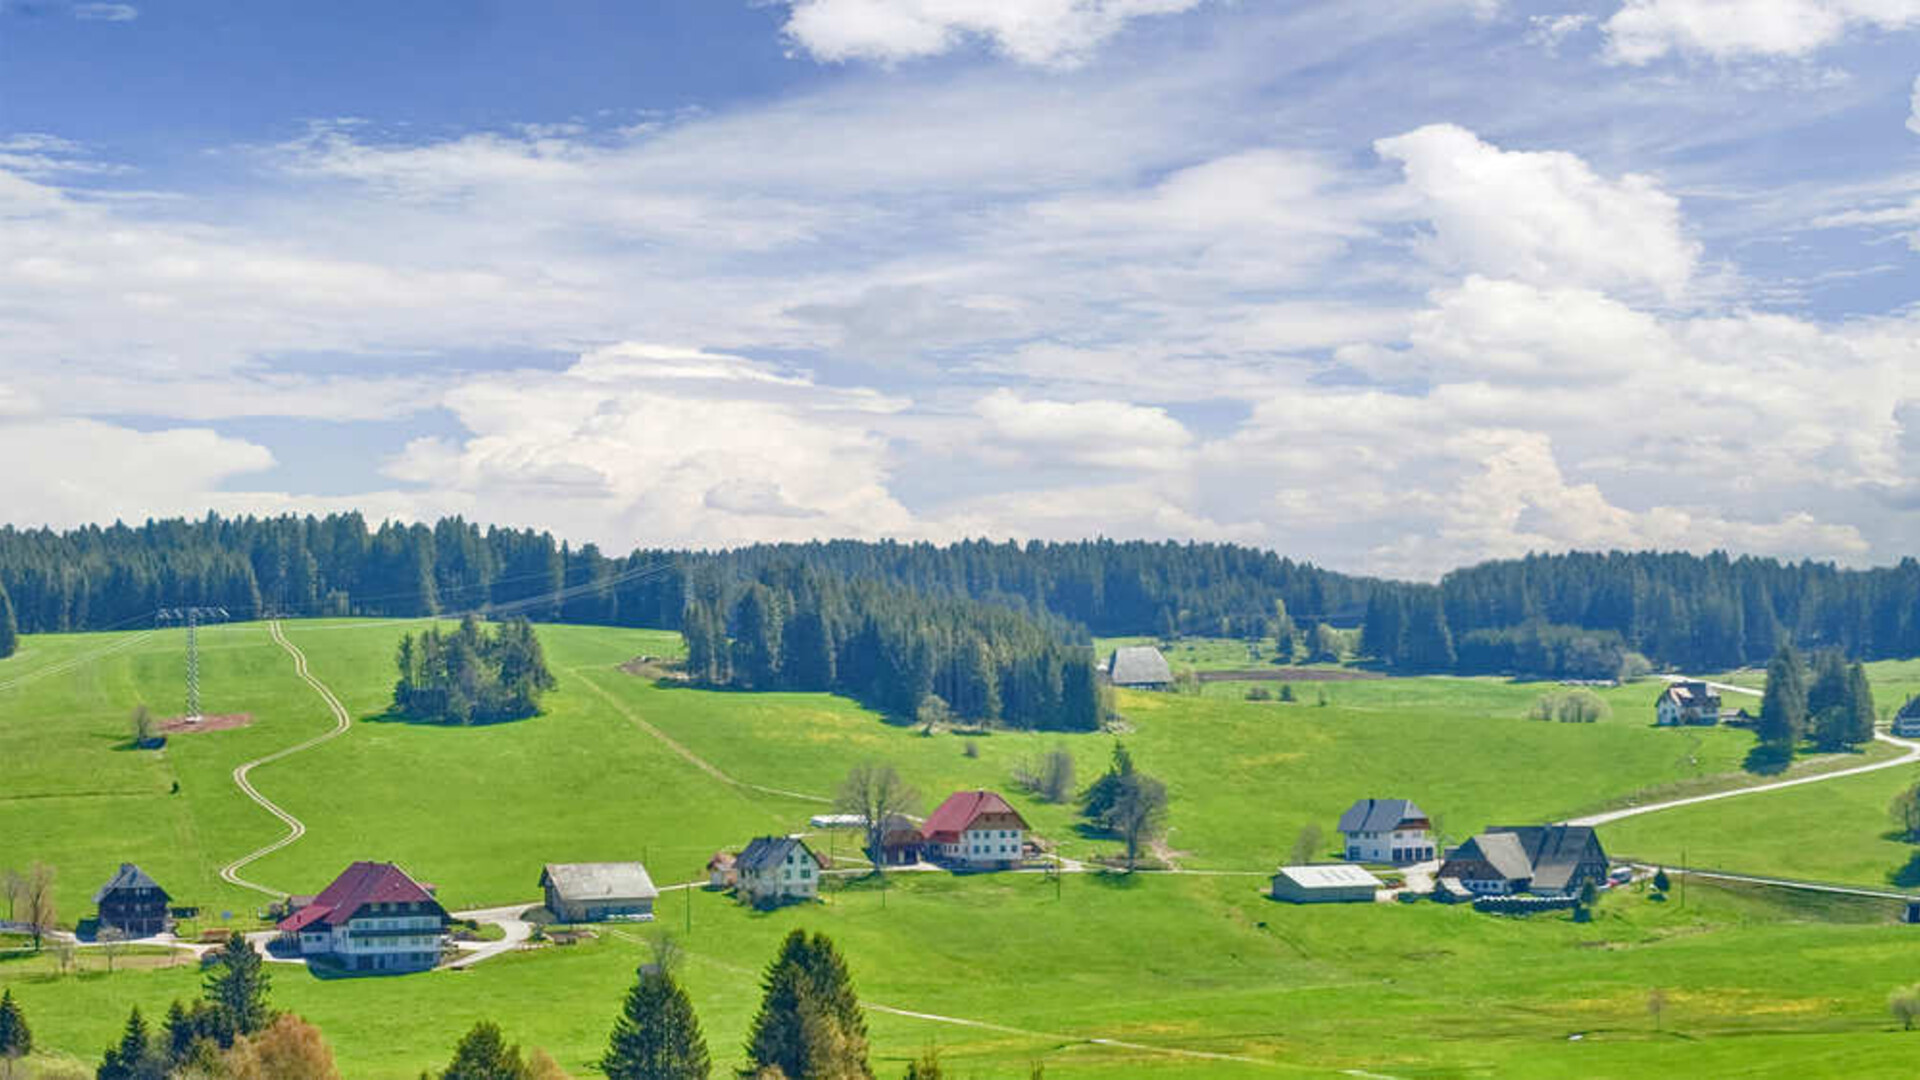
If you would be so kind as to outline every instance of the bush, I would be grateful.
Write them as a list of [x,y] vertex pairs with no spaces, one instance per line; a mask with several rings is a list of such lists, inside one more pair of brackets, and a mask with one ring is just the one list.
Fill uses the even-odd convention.
[[1268,701],[1273,699],[1272,693],[1265,686],[1255,686],[1246,691],[1245,698],[1249,701]]
[[980,754],[980,749],[977,742],[971,739],[966,741],[963,747],[963,754],[966,758],[973,759],[979,758]]
[[1901,1022],[1904,1030],[1913,1030],[1916,1019],[1920,1019],[1920,984],[1899,988],[1889,995],[1889,1007],[1893,1017]]

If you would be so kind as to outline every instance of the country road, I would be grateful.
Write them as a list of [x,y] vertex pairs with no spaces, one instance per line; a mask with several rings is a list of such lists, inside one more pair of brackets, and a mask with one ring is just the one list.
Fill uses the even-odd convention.
[[256,767],[277,761],[320,745],[345,733],[351,727],[351,718],[346,708],[326,685],[311,674],[305,655],[285,637],[278,619],[268,622],[271,638],[293,658],[297,675],[312,687],[325,703],[335,719],[335,726],[325,733],[290,747],[241,764],[232,771],[233,780],[245,795],[288,826],[288,833],[276,841],[235,860],[220,870],[220,876],[230,883],[262,893],[276,899],[284,898],[288,893],[245,879],[238,874],[241,869],[255,861],[292,844],[304,835],[306,827],[302,821],[265,797],[251,783],[250,774]]
[[[1906,750],[1903,755],[1875,763],[1803,777],[1761,784],[1598,813],[1568,820],[1562,824],[1581,826],[1599,826],[1629,818],[1686,806],[1808,785],[1920,763],[1920,743],[1876,731],[1874,739]],[[1758,697],[1764,695],[1759,691],[1726,683],[1706,682],[1710,688]],[[1680,681],[1680,677],[1670,676],[1668,681]]]

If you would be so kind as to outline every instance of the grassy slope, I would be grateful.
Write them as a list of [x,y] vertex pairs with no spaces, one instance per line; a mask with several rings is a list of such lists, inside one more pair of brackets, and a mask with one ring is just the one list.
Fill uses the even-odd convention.
[[[882,910],[876,893],[844,893],[823,907],[760,917],[696,894],[689,979],[721,1062],[733,1061],[755,998],[756,973],[787,926],[820,925],[844,944],[869,1000],[1042,1031],[1274,1057],[1313,1068],[1375,1067],[1398,1073],[1613,1073],[1648,1066],[1669,1044],[1646,1031],[1645,988],[1673,986],[1672,1022],[1693,1036],[1742,1035],[1692,1044],[1701,1061],[1728,1069],[1840,1060],[1869,1069],[1912,1043],[1859,1036],[1885,1027],[1883,994],[1920,960],[1910,932],[1884,925],[1820,925],[1738,895],[1698,889],[1688,912],[1621,897],[1596,927],[1482,918],[1433,906],[1290,909],[1258,899],[1253,877],[1159,878],[1124,888],[1071,878],[1062,904],[1039,877],[907,880]],[[537,721],[466,730],[371,721],[313,753],[256,771],[259,787],[311,823],[309,837],[251,872],[287,889],[314,889],[351,857],[397,857],[458,905],[530,898],[541,861],[647,855],[662,882],[693,877],[709,851],[757,832],[799,827],[816,805],[724,785],[639,730],[650,722],[740,779],[824,795],[858,757],[888,757],[931,796],[959,786],[1001,786],[1015,761],[1064,740],[1091,777],[1111,744],[1105,736],[985,735],[970,759],[962,736],[919,737],[839,698],[665,689],[613,669],[626,656],[675,652],[671,635],[555,627],[540,632],[564,685]],[[1355,794],[1409,793],[1462,833],[1490,820],[1563,815],[1635,789],[1731,769],[1750,738],[1735,731],[1655,732],[1637,716],[1646,687],[1617,691],[1614,720],[1585,727],[1518,720],[1538,689],[1486,680],[1426,679],[1335,686],[1329,708],[1248,703],[1225,697],[1122,696],[1138,758],[1173,784],[1175,843],[1191,866],[1266,868],[1309,819],[1326,827]],[[325,711],[257,625],[218,629],[205,660],[216,707],[256,711],[253,729],[175,740],[163,754],[114,750],[131,700],[175,697],[179,641],[164,638],[81,671],[16,688],[0,723],[0,755],[30,763],[0,798],[0,866],[46,856],[61,865],[65,913],[85,914],[85,894],[129,851],[188,900],[247,903],[210,883],[216,866],[278,833],[226,780],[232,764],[326,728]],[[597,1050],[639,945],[613,937],[596,944],[498,960],[466,974],[329,982],[278,968],[277,999],[322,1023],[354,1076],[414,1076],[478,1016],[499,1018],[515,1038],[548,1046],[578,1072]],[[197,985],[186,970],[54,978],[5,960],[0,975],[28,1002],[43,1043],[91,1058],[112,1035],[127,1001],[159,1007]],[[875,1016],[875,1044],[893,1063],[936,1038],[964,1073],[1005,1076],[1042,1057],[1050,1071],[1193,1071],[1194,1064],[1050,1039]],[[359,718],[380,715],[398,624],[299,623],[289,633]],[[24,655],[0,665],[0,681],[104,640],[32,638]],[[1064,809],[1023,804],[1042,831],[1084,851]],[[77,798],[97,782],[134,794]],[[661,904],[668,923],[681,918],[677,895]],[[1781,972],[1783,954],[1811,960]]]

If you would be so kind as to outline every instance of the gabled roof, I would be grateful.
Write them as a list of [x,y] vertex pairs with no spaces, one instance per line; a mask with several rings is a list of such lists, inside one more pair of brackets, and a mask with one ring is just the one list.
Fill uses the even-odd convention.
[[1174,680],[1169,665],[1160,650],[1151,646],[1132,646],[1117,648],[1110,657],[1108,674],[1111,682],[1121,686],[1169,684]]
[[735,868],[736,858],[734,854],[723,850],[715,853],[710,859],[706,868],[711,871],[717,869],[725,870]]
[[1414,803],[1405,799],[1378,799],[1369,798],[1356,801],[1340,818],[1337,830],[1344,833],[1391,831],[1405,821],[1414,820],[1426,821],[1429,816]]
[[425,903],[444,914],[443,910],[426,889],[393,864],[363,861],[353,863],[309,904],[278,925],[283,932],[297,931],[317,923],[333,926],[345,925],[365,905],[375,903]]
[[1721,699],[1717,691],[1704,682],[1695,681],[1669,683],[1657,700],[1673,700],[1677,705],[1719,705]]
[[1566,889],[1583,858],[1591,849],[1600,860],[1605,858],[1591,827],[1566,825],[1502,827],[1490,831],[1497,835],[1512,835],[1518,840],[1532,866],[1533,890],[1538,891],[1557,891]]
[[961,834],[968,830],[976,819],[985,814],[999,814],[1012,815],[1019,823],[1018,828],[1025,830],[1028,826],[1019,813],[1000,795],[992,791],[979,790],[957,792],[949,796],[933,813],[922,828],[922,832],[929,841],[937,843],[954,843],[959,841]]
[[1533,867],[1519,838],[1508,832],[1490,831],[1473,837],[1449,854],[1439,872],[1443,876],[1458,878],[1469,873],[1460,863],[1485,863],[1501,878],[1508,881],[1526,881],[1533,877]]
[[784,864],[789,853],[797,849],[803,852],[817,865],[819,861],[806,844],[797,837],[782,837],[768,836],[755,838],[736,858],[735,865],[740,872],[757,872],[778,867]]
[[125,890],[154,890],[159,892],[163,901],[170,899],[168,895],[151,877],[134,864],[122,863],[116,873],[96,893],[93,899],[96,906],[113,893]]
[[546,864],[538,884],[544,889],[551,885],[562,899],[578,901],[602,899],[654,899],[659,894],[644,866],[638,862],[597,862],[570,864]]

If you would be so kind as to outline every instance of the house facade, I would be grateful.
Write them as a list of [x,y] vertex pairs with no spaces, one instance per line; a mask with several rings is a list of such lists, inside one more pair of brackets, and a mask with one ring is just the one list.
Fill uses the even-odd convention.
[[1340,818],[1338,829],[1342,836],[1345,858],[1351,862],[1403,865],[1433,860],[1437,851],[1428,814],[1408,799],[1367,799],[1357,800]]
[[1443,880],[1453,879],[1476,897],[1529,893],[1542,896],[1576,896],[1589,882],[1597,886],[1606,881],[1608,859],[1593,828],[1582,826],[1550,825],[1490,828],[1449,853],[1436,876]]
[[889,866],[912,865],[921,861],[926,847],[926,842],[919,826],[903,815],[894,814],[886,818],[880,831],[882,860]]
[[732,852],[718,851],[710,859],[706,867],[709,877],[709,888],[717,890],[722,890],[735,887],[737,883],[736,857]]
[[822,863],[803,841],[796,837],[760,837],[754,839],[735,859],[736,889],[739,897],[759,906],[799,900],[811,900],[817,897]]
[[98,910],[98,929],[102,931],[112,929],[130,938],[142,938],[164,933],[172,927],[168,905],[171,898],[151,877],[134,864],[123,862],[115,874],[95,894],[94,901]]
[[1028,826],[1021,815],[1001,796],[995,792],[981,790],[958,792],[950,795],[928,818],[921,830],[927,857],[947,864],[976,869],[995,869],[1015,866],[1022,860]]
[[1920,696],[1916,696],[1905,703],[1892,722],[1891,732],[1895,737],[1920,738]]
[[447,913],[429,890],[391,863],[355,862],[324,890],[277,924],[282,936],[295,942],[301,956],[328,960],[350,971],[418,971],[436,966],[446,939]]
[[1718,692],[1704,682],[1696,681],[1673,682],[1663,689],[1656,701],[1656,722],[1659,726],[1714,725],[1720,722],[1721,699]]
[[644,866],[637,862],[601,862],[597,863],[546,864],[538,882],[544,892],[546,908],[560,921],[568,923],[595,922],[617,919],[639,921],[651,920],[658,892]]

